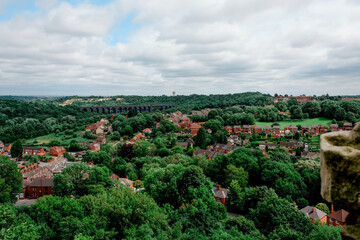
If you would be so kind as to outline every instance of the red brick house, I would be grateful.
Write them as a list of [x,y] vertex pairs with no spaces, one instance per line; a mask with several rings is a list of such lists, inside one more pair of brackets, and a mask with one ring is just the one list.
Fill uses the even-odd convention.
[[133,181],[129,180],[127,175],[126,178],[121,178],[117,175],[116,174],[112,174],[111,176],[110,174],[110,179],[114,181],[119,181],[122,185],[127,186],[129,186],[131,189],[133,186]]
[[234,150],[239,148],[239,147],[232,145],[221,144],[217,144],[214,148],[214,152],[227,154],[228,153]]
[[351,122],[344,122],[343,125],[343,130],[346,131],[351,131],[353,128],[353,126]]
[[233,133],[233,128],[231,126],[228,126],[224,127],[224,128],[228,134],[229,134]]
[[64,154],[65,152],[66,154],[66,149],[64,147],[58,146],[53,146],[50,150],[50,155],[59,157],[60,156]]
[[147,128],[143,130],[144,135],[146,133],[150,134],[152,132],[151,129]]
[[303,134],[309,133],[309,126],[307,125],[301,125],[301,129]]
[[340,226],[345,226],[345,222],[346,218],[349,214],[348,212],[342,209],[335,212],[333,212],[333,205],[331,208],[331,213],[327,215],[327,225]]
[[313,124],[315,125],[311,125],[311,127],[310,134],[313,135],[319,135],[320,131],[320,129],[319,125]]
[[339,131],[339,127],[338,124],[330,124],[330,129],[332,132],[337,131]]
[[327,214],[324,212],[316,208],[311,206],[308,206],[300,210],[302,212],[306,215],[306,217],[310,218],[311,222],[313,223],[313,222],[318,220],[319,221],[322,223],[326,223],[327,221]]
[[259,134],[262,130],[262,127],[260,126],[255,126],[255,134]]
[[328,128],[326,125],[321,125],[320,128],[320,134],[322,134],[327,133],[329,129]]
[[243,133],[246,134],[251,134],[249,135],[253,134],[255,126],[253,125],[243,125]]
[[5,144],[4,147],[3,151],[4,149],[4,152],[10,152],[12,145],[10,144]]
[[35,178],[27,187],[27,188],[26,192],[29,199],[36,199],[41,197],[45,195],[52,195],[53,191],[52,192],[53,184],[53,179],[51,178]]
[[272,137],[280,137],[280,126],[273,126],[272,135]]
[[241,126],[234,126],[233,130],[234,128],[234,133],[238,135],[239,134],[241,133]]
[[213,187],[212,191],[214,195],[214,197],[217,203],[218,202],[219,202],[223,204],[224,206],[225,204],[225,202],[228,197],[228,194],[229,190],[225,188],[221,188],[221,187],[218,183],[216,187]]
[[287,131],[287,130],[293,135],[298,131],[298,127],[297,127],[293,125],[289,125],[285,127],[284,130]]
[[271,127],[269,126],[264,126],[263,130],[267,133],[265,134],[270,134],[271,132]]
[[40,155],[44,154],[44,149],[42,148],[36,147],[32,147],[24,146],[23,149],[23,155]]
[[190,127],[191,136],[192,135],[197,135],[198,132],[201,127],[201,125],[197,124],[192,124]]

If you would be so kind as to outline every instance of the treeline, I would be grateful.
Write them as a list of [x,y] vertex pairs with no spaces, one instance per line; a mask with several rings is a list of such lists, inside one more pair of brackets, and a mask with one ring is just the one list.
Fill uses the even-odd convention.
[[78,107],[72,106],[63,107],[47,102],[43,103],[18,101],[19,100],[6,100],[2,99],[0,102],[0,134],[2,142],[10,143],[18,139],[27,139],[45,135],[50,133],[71,132],[83,129],[87,124],[95,122],[99,120],[99,116],[92,114],[79,111]]

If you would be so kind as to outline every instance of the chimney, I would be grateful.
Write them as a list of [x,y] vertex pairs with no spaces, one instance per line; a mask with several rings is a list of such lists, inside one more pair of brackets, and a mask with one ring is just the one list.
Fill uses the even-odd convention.
[[128,179],[128,175],[126,175],[126,179]]
[[217,184],[217,190],[220,190],[221,189],[221,185],[219,184]]
[[315,207],[313,207],[312,212],[315,212]]
[[334,211],[334,205],[332,203],[331,208],[331,213],[335,212]]

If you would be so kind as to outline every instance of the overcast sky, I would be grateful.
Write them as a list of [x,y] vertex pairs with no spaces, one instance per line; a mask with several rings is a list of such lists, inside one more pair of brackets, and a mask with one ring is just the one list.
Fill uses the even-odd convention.
[[0,0],[0,95],[158,95],[162,94],[169,95],[174,91],[178,94],[206,94],[257,91],[265,93],[321,95],[327,93],[331,95],[360,94],[360,0],[152,0],[85,1],[33,0]]

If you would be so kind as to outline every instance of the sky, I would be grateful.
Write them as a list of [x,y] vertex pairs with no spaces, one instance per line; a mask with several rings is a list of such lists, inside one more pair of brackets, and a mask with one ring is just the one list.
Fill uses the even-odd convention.
[[257,91],[264,93],[320,95],[327,93],[331,95],[355,95],[360,93],[360,0],[171,0],[74,0],[70,1],[52,0],[0,0],[0,95],[100,95],[104,96],[121,95],[171,95],[174,90],[178,95],[201,94],[221,94]]

